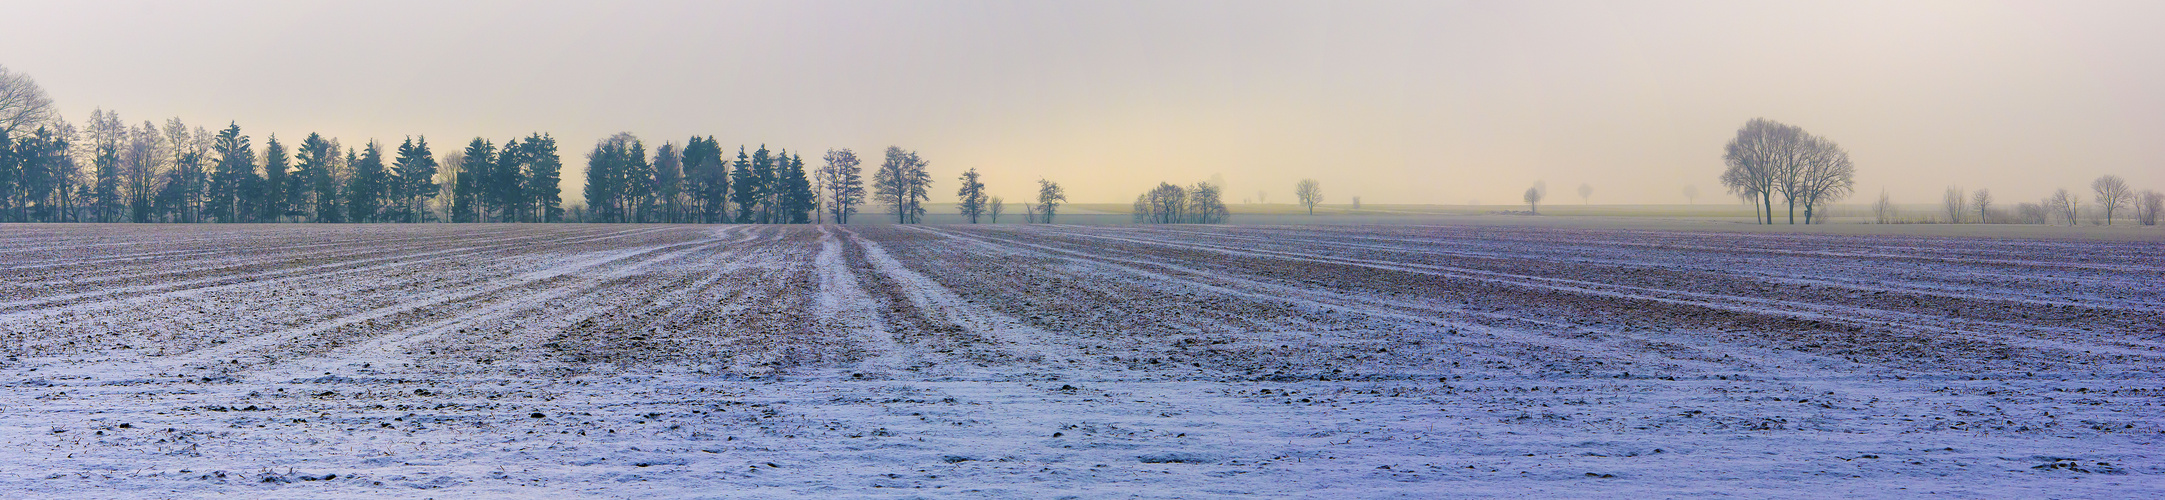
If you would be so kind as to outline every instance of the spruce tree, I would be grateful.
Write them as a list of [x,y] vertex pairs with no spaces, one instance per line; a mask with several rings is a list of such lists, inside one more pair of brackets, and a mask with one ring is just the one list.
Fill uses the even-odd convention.
[[654,178],[654,169],[647,156],[643,141],[633,139],[621,160],[623,168],[619,171],[620,177],[618,186],[621,190],[621,199],[624,204],[623,210],[630,222],[652,222],[655,207]]
[[702,138],[693,136],[683,150],[686,190],[694,217],[701,223],[720,223],[726,221],[729,186],[728,164],[722,160],[720,146],[712,137]]
[[342,218],[338,206],[336,177],[332,171],[335,152],[331,142],[312,132],[303,142],[297,152],[299,171],[294,184],[296,188],[289,192],[303,194],[294,198],[297,203],[306,200],[306,211],[310,213],[314,222],[337,222]]
[[235,124],[229,124],[228,128],[221,131],[216,138],[213,150],[219,157],[208,187],[210,210],[219,221],[228,223],[244,221],[249,212],[246,208],[250,204],[247,189],[255,185],[254,156],[247,137],[240,135],[240,128]]
[[586,170],[585,197],[592,222],[621,222],[616,217],[615,211],[618,206],[615,194],[616,190],[613,179],[621,149],[609,140],[597,144],[590,153]]
[[354,150],[348,149],[347,156],[351,171],[346,191],[348,214],[348,220],[357,223],[376,222],[381,220],[385,188],[390,184],[380,145],[372,139],[356,159]]
[[[759,202],[764,196],[757,176],[754,172],[753,162],[746,154],[744,148],[740,145],[740,151],[731,174],[731,183],[730,200],[737,205],[736,223],[754,223],[754,214]],[[761,153],[766,152],[762,146]]]
[[810,180],[805,171],[801,154],[793,154],[778,159],[778,164],[787,166],[780,169],[779,180],[781,196],[779,204],[784,212],[782,217],[778,217],[777,223],[805,224],[810,222],[810,214],[816,203],[816,195],[812,190]]
[[409,137],[398,149],[398,156],[395,162],[396,188],[393,193],[400,205],[397,210],[398,216],[407,223],[422,222],[427,200],[436,197],[441,189],[435,179],[439,167],[423,136],[418,142]]
[[656,148],[653,164],[656,206],[660,215],[656,218],[656,222],[676,223],[681,222],[683,180],[682,157],[676,146],[670,142]]
[[486,194],[489,178],[494,170],[495,146],[485,138],[475,137],[461,153],[460,173],[454,184],[453,217],[454,222],[484,222],[488,201]]
[[260,184],[258,205],[260,220],[275,222],[290,210],[287,187],[290,182],[288,171],[290,160],[285,148],[273,134],[267,138],[263,155],[264,181]]
[[528,150],[525,155],[529,162],[530,172],[526,180],[526,199],[533,208],[538,221],[553,223],[563,221],[564,211],[561,205],[560,173],[562,164],[554,137],[537,133],[529,137],[523,146]]
[[490,198],[493,220],[500,222],[520,222],[520,215],[526,212],[524,177],[526,160],[524,146],[516,139],[506,140],[499,150],[492,166],[486,190]]

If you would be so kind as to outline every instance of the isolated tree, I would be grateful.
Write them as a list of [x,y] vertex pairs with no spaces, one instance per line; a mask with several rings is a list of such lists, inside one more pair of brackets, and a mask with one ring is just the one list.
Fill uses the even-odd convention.
[[1989,216],[1989,208],[1994,200],[1992,195],[1988,189],[1980,189],[1975,191],[1971,198],[1971,204],[1975,206],[1975,209],[1978,214],[1977,222],[1981,224],[1992,222]]
[[1682,193],[1687,198],[1688,204],[1692,204],[1695,205],[1695,200],[1699,193],[1698,188],[1694,185],[1687,185],[1683,187]]
[[10,71],[4,66],[0,66],[0,146],[12,143],[13,139],[53,120],[57,115],[57,109],[43,89],[27,74]]
[[2107,225],[2111,225],[2115,212],[2120,208],[2128,206],[2133,200],[2133,193],[2125,181],[2121,177],[2114,175],[2105,175],[2093,181],[2092,188],[2096,195],[2095,199],[2099,208],[2103,211],[2104,218]]
[[1058,206],[1067,200],[1062,187],[1056,183],[1040,178],[1038,182],[1040,186],[1036,205],[1032,211],[1032,218],[1040,222],[1049,224],[1054,222],[1054,217],[1057,211]]
[[1588,184],[1583,183],[1578,188],[1577,192],[1582,198],[1582,205],[1590,204],[1590,196],[1594,189]]
[[1323,196],[1319,183],[1313,179],[1303,179],[1296,184],[1295,192],[1300,204],[1306,207],[1309,215],[1313,215],[1314,207],[1323,201]]
[[857,212],[857,206],[863,202],[864,196],[861,161],[850,148],[836,149],[829,149],[823,157],[824,163],[820,170],[829,210],[837,224],[847,224],[851,216]]
[[1538,214],[1538,205],[1542,200],[1545,194],[1539,187],[1529,187],[1525,192],[1522,199],[1529,204],[1529,210],[1531,213]]
[[2165,194],[2152,190],[2145,190],[2140,195],[2135,205],[2138,220],[2143,225],[2157,225],[2159,217],[2161,211],[2165,211]]
[[981,215],[986,212],[987,197],[984,190],[985,186],[980,180],[980,175],[974,167],[964,172],[959,178],[960,184],[958,191],[958,211],[967,218],[970,224],[977,224]]
[[1884,189],[1873,206],[1876,222],[1880,224],[1889,224],[1896,215],[1896,209],[1887,192]]
[[1003,198],[998,196],[991,196],[987,204],[988,223],[997,224],[999,216],[1003,213],[1005,204]]

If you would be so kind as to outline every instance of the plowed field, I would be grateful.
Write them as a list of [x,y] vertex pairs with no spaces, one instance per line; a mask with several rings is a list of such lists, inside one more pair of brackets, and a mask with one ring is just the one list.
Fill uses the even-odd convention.
[[2160,496],[2165,487],[2165,243],[1762,234],[1506,227],[1318,226],[1305,227],[388,225],[17,225],[0,227],[0,486],[19,497],[330,496],[1078,497],[1685,496]]

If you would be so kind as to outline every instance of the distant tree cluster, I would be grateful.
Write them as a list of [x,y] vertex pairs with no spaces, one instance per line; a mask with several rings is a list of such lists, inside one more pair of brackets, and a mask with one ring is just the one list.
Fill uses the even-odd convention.
[[1226,222],[1229,218],[1229,212],[1222,199],[1222,188],[1207,182],[1199,182],[1191,186],[1185,187],[1164,183],[1153,189],[1138,196],[1133,205],[1134,223],[1167,224],[1175,223],[1196,224],[1214,224]]
[[[2025,202],[2015,203],[2012,207],[1996,208],[1998,199],[1989,189],[1966,191],[1959,186],[1951,186],[1944,191],[1939,212],[1946,217],[1943,221],[1936,218],[1923,219],[1930,222],[1992,224],[2001,223],[2077,225],[2086,220],[2097,225],[2111,225],[2132,210],[2133,220],[2143,225],[2156,225],[2159,213],[2165,210],[2165,195],[2153,190],[2135,191],[2118,175],[2104,175],[2091,182],[2091,201],[2086,205],[2081,194],[2063,188],[2035,203]],[[1892,215],[1892,204],[1883,191],[1879,204],[1875,206],[1880,224],[1899,221]]]
[[1789,224],[1796,224],[1796,208],[1803,205],[1806,225],[1812,223],[1819,207],[1846,197],[1852,192],[1855,169],[1846,151],[1828,139],[1806,133],[1802,128],[1756,117],[1739,130],[1735,138],[1726,145],[1724,159],[1727,168],[1719,179],[1729,192],[1754,203],[1760,222],[1774,224],[1774,196],[1780,194],[1787,208]]

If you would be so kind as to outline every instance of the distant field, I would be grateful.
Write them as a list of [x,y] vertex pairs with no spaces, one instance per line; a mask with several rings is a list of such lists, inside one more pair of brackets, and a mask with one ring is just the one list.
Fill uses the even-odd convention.
[[2165,494],[2165,415],[2165,244],[2125,241],[1686,230],[1733,224],[1647,219],[1644,227],[1605,228],[1623,217],[1435,216],[1496,224],[1247,226],[0,225],[0,487],[21,497],[315,497],[373,495],[487,498],[670,496],[775,497],[1346,497],[1463,495],[1669,497],[1749,490],[1832,496],[2156,497]]

